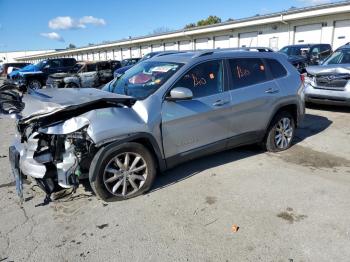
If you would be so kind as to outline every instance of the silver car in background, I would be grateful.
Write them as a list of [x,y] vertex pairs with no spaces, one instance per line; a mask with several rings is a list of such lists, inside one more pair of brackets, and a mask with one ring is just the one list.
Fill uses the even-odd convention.
[[268,151],[275,152],[286,150],[291,146],[296,129],[304,115],[303,81],[298,72],[287,60],[284,55],[268,52],[253,52],[226,50],[209,50],[165,55],[147,60],[138,64],[105,86],[103,90],[91,89],[50,89],[38,91],[24,98],[25,107],[17,124],[18,131],[14,144],[10,148],[10,160],[14,174],[20,182],[23,176],[33,177],[47,194],[47,203],[52,192],[60,188],[77,187],[80,179],[88,178],[93,189],[97,196],[106,201],[122,200],[137,196],[150,189],[157,173],[173,167],[181,163],[198,157],[247,144],[261,143]]
[[339,105],[350,106],[350,43],[339,48],[320,65],[316,66],[311,66],[306,69],[307,73],[307,76],[305,80],[305,98],[306,102],[321,104]]

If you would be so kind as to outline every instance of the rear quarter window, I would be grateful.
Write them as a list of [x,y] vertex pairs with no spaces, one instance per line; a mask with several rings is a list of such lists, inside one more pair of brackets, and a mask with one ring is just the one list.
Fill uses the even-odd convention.
[[287,71],[282,64],[278,61],[274,59],[265,59],[266,62],[270,69],[271,73],[274,79],[275,78],[281,78],[287,75]]
[[67,67],[74,66],[76,64],[76,60],[74,59],[64,59],[63,62],[63,66]]

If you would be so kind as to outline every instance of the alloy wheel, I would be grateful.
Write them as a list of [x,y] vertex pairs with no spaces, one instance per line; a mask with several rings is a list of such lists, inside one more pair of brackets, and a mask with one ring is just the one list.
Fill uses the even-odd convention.
[[281,149],[287,149],[292,141],[294,129],[289,118],[285,117],[285,118],[280,119],[276,125],[275,139],[275,143],[278,148]]
[[118,155],[110,160],[106,167],[104,171],[103,177],[103,181],[108,191],[112,194],[116,196],[120,196],[125,197],[135,193],[141,189],[145,182],[147,178],[148,171],[146,162],[144,158],[140,155],[136,153],[132,152],[125,152]]
[[35,80],[31,81],[29,84],[29,88],[35,90],[37,90],[41,88],[41,85],[39,81]]

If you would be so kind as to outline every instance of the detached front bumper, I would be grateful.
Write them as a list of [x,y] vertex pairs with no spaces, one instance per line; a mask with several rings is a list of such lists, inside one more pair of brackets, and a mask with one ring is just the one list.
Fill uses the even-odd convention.
[[310,84],[305,84],[305,101],[308,102],[319,104],[338,105],[346,106],[350,106],[350,89],[349,85],[342,90],[334,90],[319,88],[315,87]]
[[23,177],[31,177],[38,180],[44,180],[48,178],[55,180],[63,188],[70,188],[73,186],[72,181],[70,178],[75,172],[78,162],[71,146],[66,144],[66,151],[63,155],[63,160],[60,162],[53,161],[52,155],[48,152],[41,153],[37,151],[38,147],[38,141],[35,134],[30,137],[26,143],[21,143],[19,137],[16,137],[9,149],[9,159],[12,172],[16,180],[16,184],[19,189],[19,195],[23,190],[22,181]]
[[14,176],[16,184],[16,190],[17,194],[20,198],[21,202],[23,202],[23,176],[20,170],[20,163],[19,165],[20,158],[20,154],[18,150],[17,150],[15,146],[11,146],[10,148],[9,146],[9,158],[11,169],[12,175]]

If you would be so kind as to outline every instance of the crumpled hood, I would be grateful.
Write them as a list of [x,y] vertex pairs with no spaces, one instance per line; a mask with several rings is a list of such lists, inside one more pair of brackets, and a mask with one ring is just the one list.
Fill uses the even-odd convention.
[[[116,106],[119,104],[124,104],[128,106],[136,101],[130,97],[107,92],[92,88],[75,88],[73,89],[46,89],[38,91],[32,91],[29,95],[24,95],[23,100],[25,104],[24,110],[21,113],[21,118],[20,122],[25,123],[37,119],[54,115],[59,112],[63,113],[70,112],[66,115],[78,115],[97,108]],[[60,116],[64,118],[66,116]],[[55,121],[55,117],[52,117]]]
[[306,68],[306,70],[309,74],[314,75],[323,75],[342,74],[349,74],[350,76],[350,64],[335,64],[331,65],[326,65],[310,66]]

